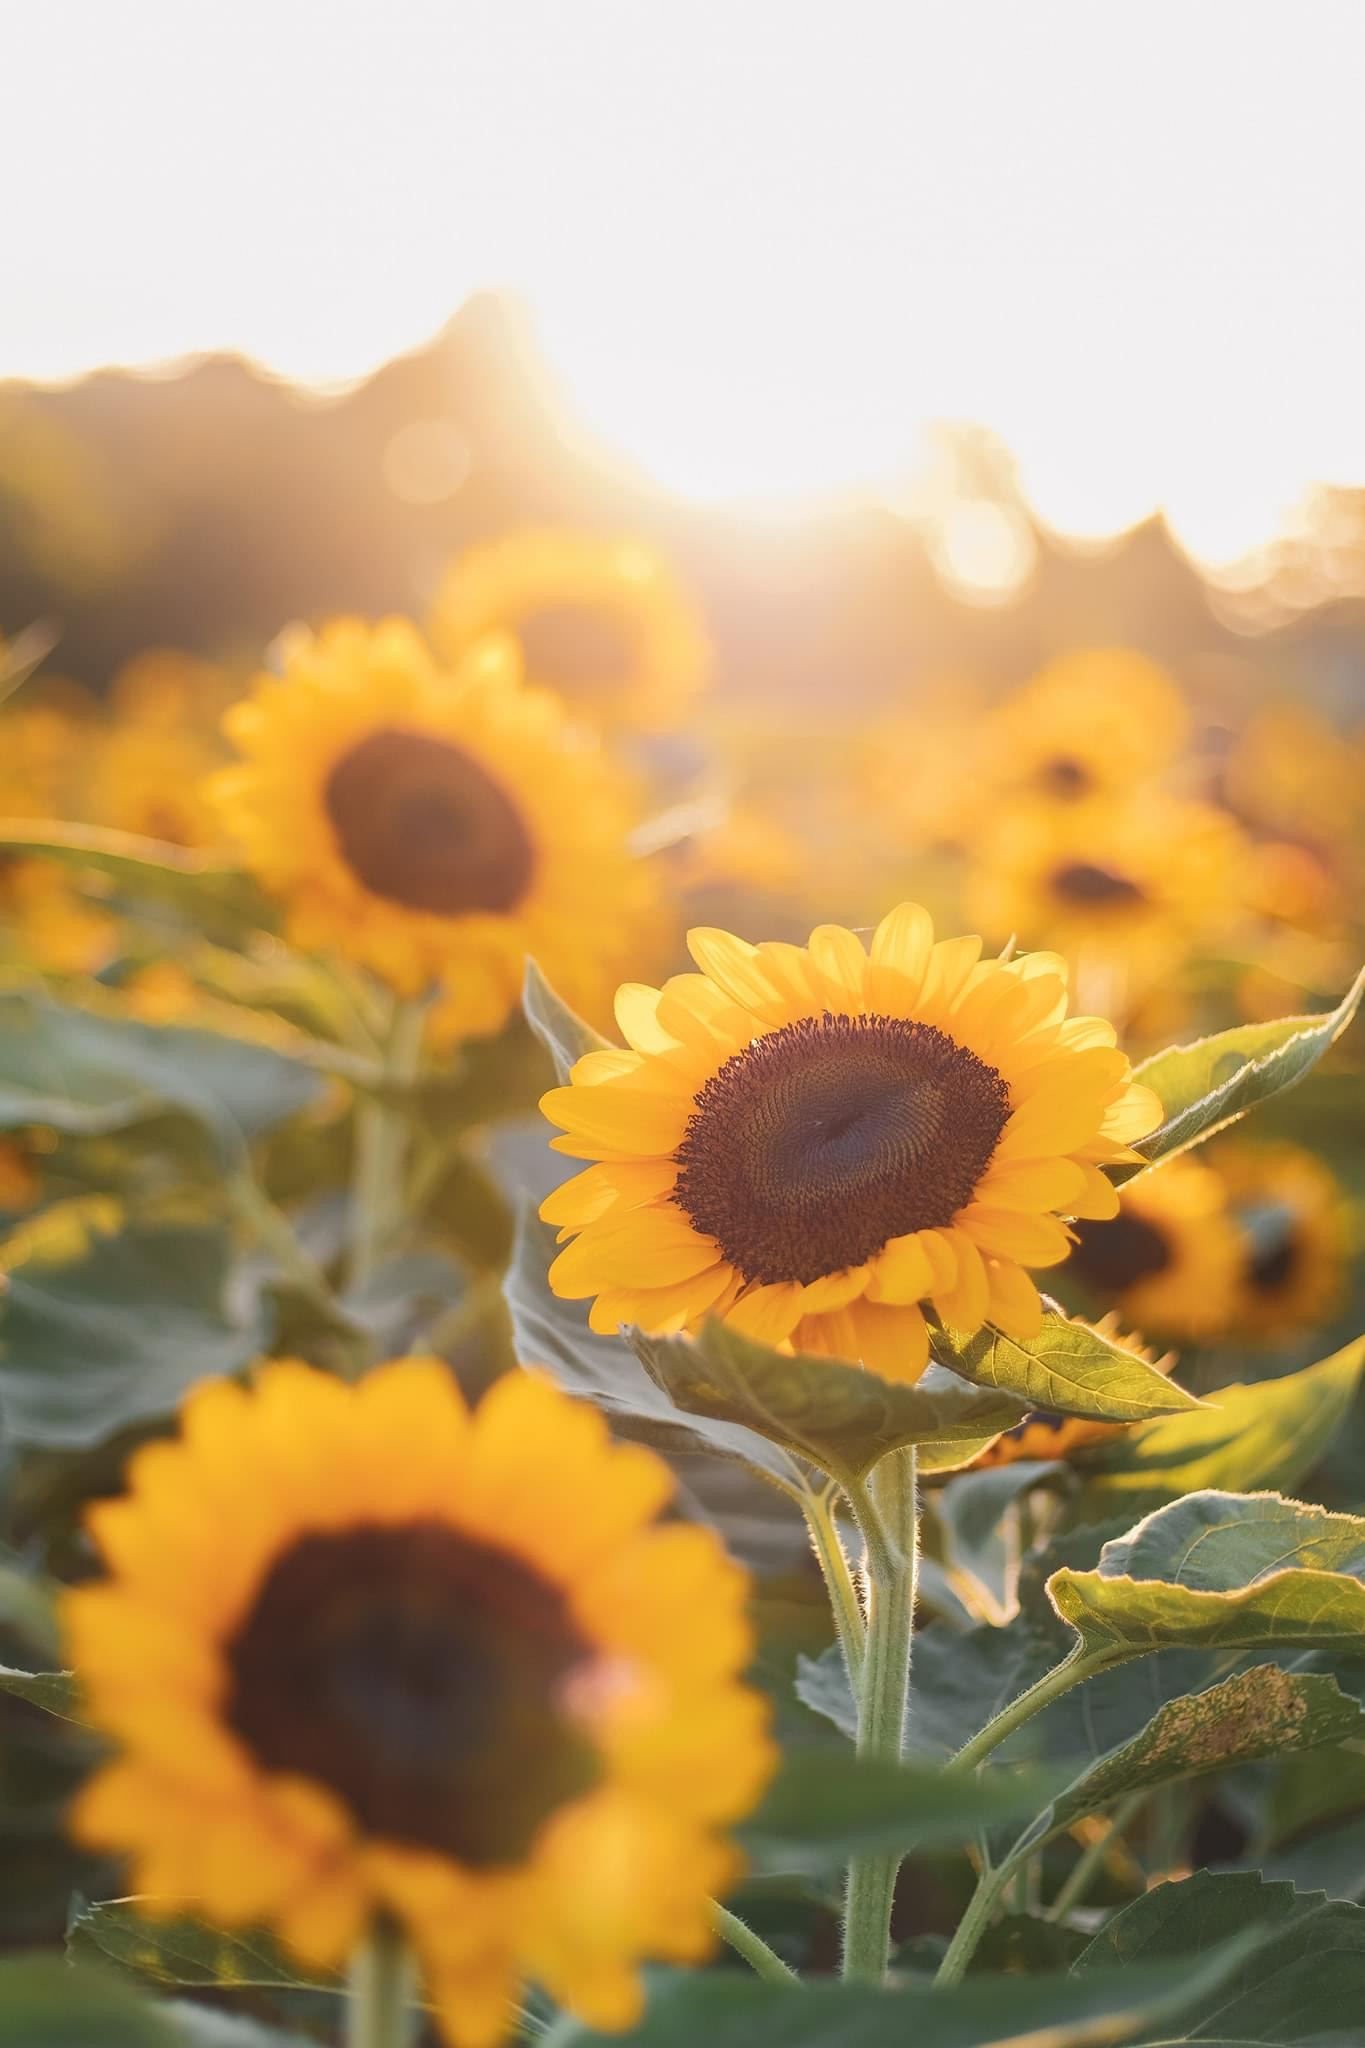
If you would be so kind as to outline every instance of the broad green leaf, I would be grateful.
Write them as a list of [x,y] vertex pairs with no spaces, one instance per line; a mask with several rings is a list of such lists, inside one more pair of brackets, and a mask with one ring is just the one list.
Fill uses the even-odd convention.
[[1034,1774],[996,1773],[980,1778],[954,1777],[935,1769],[862,1758],[837,1748],[819,1748],[789,1755],[759,1809],[737,1832],[755,1867],[767,1873],[813,1873],[840,1868],[851,1856],[932,1844],[956,1845],[969,1841],[979,1829],[1035,1812],[1054,1785]]
[[84,1725],[85,1719],[79,1687],[74,1673],[67,1671],[28,1672],[6,1665],[0,1665],[0,1692],[22,1699],[60,1718]]
[[567,1082],[570,1069],[584,1053],[609,1047],[609,1041],[578,1017],[556,994],[534,960],[528,958],[523,989],[523,1005],[530,1027],[551,1054],[560,1083]]
[[232,2013],[223,2012],[200,2003],[177,1999],[168,2002],[160,2009],[176,2024],[178,2048],[317,2048],[317,2035],[305,2036]]
[[94,1240],[74,1262],[58,1265],[33,1263],[14,1269],[0,1307],[0,1406],[8,1438],[23,1445],[87,1448],[126,1426],[169,1414],[189,1387],[201,1378],[236,1373],[261,1352],[270,1330],[260,1301],[232,1302],[230,1246],[225,1234],[209,1229],[149,1226]]
[[916,1982],[883,1989],[818,1979],[787,1990],[732,1971],[660,1975],[644,2019],[626,2035],[605,2034],[564,2019],[544,2038],[544,2048],[741,2048],[1094,2048],[1131,2039],[1139,2029],[1214,1999],[1246,1957],[1249,1942],[1241,1937],[1198,1961],[1075,1974],[973,1976],[948,1990]]
[[1359,1647],[1365,1628],[1365,1520],[1264,1495],[1205,1492],[1186,1497],[1152,1514],[1125,1537],[1106,1544],[1095,1571],[1059,1570],[1046,1584],[1057,1611],[1079,1635],[1086,1649],[1111,1662],[1165,1647],[1236,1649]]
[[[1189,1045],[1170,1048],[1149,1058],[1136,1069],[1135,1077],[1156,1092],[1165,1110],[1160,1128],[1135,1146],[1152,1165],[1189,1148],[1303,1078],[1349,1025],[1365,991],[1364,970],[1340,1004],[1329,1012],[1240,1026]],[[1119,1168],[1112,1177],[1123,1181],[1144,1168]]]
[[0,2040],[9,2048],[184,2048],[183,2038],[171,2017],[110,1973],[94,1969],[74,1969],[54,1955],[35,1955],[0,1961]]
[[1103,1520],[1126,1508],[1137,1515],[1187,1493],[1207,1489],[1247,1491],[1294,1486],[1315,1465],[1331,1441],[1354,1396],[1365,1361],[1365,1337],[1314,1366],[1277,1379],[1220,1388],[1203,1410],[1141,1423],[1088,1454],[1088,1480],[1071,1511],[1077,1519]]
[[[802,1475],[785,1451],[751,1430],[711,1419],[685,1416],[642,1368],[622,1339],[601,1336],[588,1329],[585,1304],[558,1299],[549,1288],[546,1271],[557,1250],[554,1231],[524,1210],[505,1283],[517,1357],[524,1365],[546,1369],[565,1390],[602,1408],[617,1432],[648,1443],[679,1461],[681,1506],[695,1519],[710,1520],[734,1544],[737,1512],[747,1524],[761,1519],[772,1538],[788,1532],[795,1543],[793,1558],[805,1548],[805,1527],[796,1510],[773,1490],[795,1486]],[[713,1471],[718,1456],[746,1467],[769,1483],[738,1492],[734,1476]],[[737,1542],[742,1554],[753,1557],[750,1546]]]
[[946,1562],[956,1572],[967,1575],[976,1584],[976,1609],[989,1619],[1006,1620],[1013,1608],[1020,1549],[1018,1517],[1011,1512],[1020,1495],[1040,1485],[1065,1485],[1055,1461],[1021,1460],[980,1471],[957,1474],[932,1494],[932,1505]]
[[228,1934],[187,1918],[143,1917],[138,1911],[136,1898],[87,1905],[75,1914],[67,1929],[67,1952],[75,1960],[99,1959],[137,1977],[165,1985],[229,1988],[255,1987],[333,1989],[341,1982],[336,1973],[308,1971],[294,1961],[265,1933]]
[[1336,1826],[1316,1828],[1302,1839],[1265,1856],[1263,1867],[1266,1878],[1286,1881],[1303,1891],[1322,1891],[1332,1899],[1360,1901],[1365,1895],[1365,1814],[1360,1814]]
[[44,858],[71,869],[100,874],[120,893],[141,906],[154,906],[173,913],[199,935],[230,944],[277,923],[273,907],[246,874],[223,859],[114,830],[78,824],[44,821],[41,827],[12,823],[0,826],[0,855]]
[[0,994],[0,1130],[44,1124],[64,1133],[99,1135],[132,1127],[170,1111],[189,1118],[209,1134],[221,1164],[238,1166],[245,1144],[317,1100],[322,1084],[306,1064],[265,1045],[199,1029],[157,1026],[64,1005],[42,995]]
[[934,1356],[954,1372],[977,1385],[1006,1392],[1023,1401],[1028,1408],[1111,1421],[1127,1422],[1199,1409],[1199,1401],[1153,1367],[1082,1322],[1068,1319],[1049,1304],[1039,1335],[1025,1342],[987,1327],[964,1339],[943,1328],[930,1329]]
[[1216,1873],[1201,1870],[1189,1878],[1157,1886],[1113,1916],[1075,1963],[1073,1975],[1083,1982],[1099,1971],[1110,1975],[1114,1965],[1140,1969],[1183,1961],[1193,1968],[1247,1928],[1257,1928],[1256,1940],[1233,1979],[1191,1998],[1182,2030],[1164,2037],[1170,2041],[1296,2044],[1331,2037],[1358,2042],[1365,2005],[1365,1908],[1315,1893],[1297,1893],[1289,1883],[1264,1881],[1256,1872]]
[[1326,1675],[1291,1675],[1276,1664],[1264,1664],[1234,1675],[1203,1692],[1168,1701],[1136,1737],[1094,1762],[1058,1796],[1016,1846],[1008,1861],[1016,1864],[1085,1817],[1134,1792],[1266,1757],[1357,1738],[1365,1732],[1365,1712]]
[[679,1409],[725,1423],[740,1424],[806,1458],[830,1473],[860,1475],[890,1449],[912,1443],[925,1445],[924,1469],[936,1470],[941,1460],[953,1465],[1020,1419],[1025,1410],[1017,1399],[971,1385],[945,1370],[931,1368],[916,1385],[897,1384],[853,1365],[819,1357],[785,1356],[712,1318],[696,1338],[647,1336],[638,1330],[629,1333],[630,1344],[651,1378]]
[[797,1659],[794,1687],[797,1696],[806,1707],[828,1721],[851,1741],[856,1738],[858,1714],[842,1652],[837,1643],[831,1645],[816,1658],[801,1653]]

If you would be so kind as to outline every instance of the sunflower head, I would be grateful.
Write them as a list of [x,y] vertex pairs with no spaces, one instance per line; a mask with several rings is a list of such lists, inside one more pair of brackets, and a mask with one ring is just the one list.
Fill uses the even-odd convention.
[[1242,1252],[1238,1232],[1229,1212],[1224,1182],[1211,1165],[1183,1156],[1135,1179],[1124,1188],[1117,1215],[1080,1224],[1067,1270],[1099,1304],[1115,1309],[1124,1320],[1177,1340],[1208,1341],[1226,1334],[1235,1320]]
[[1111,1026],[1095,1018],[1066,1019],[1066,969],[1053,954],[983,962],[979,938],[935,941],[927,912],[905,904],[880,923],[869,946],[841,927],[820,927],[806,946],[751,945],[718,930],[693,931],[688,942],[700,972],[618,992],[617,1017],[630,1049],[587,1054],[541,1107],[563,1129],[554,1146],[595,1163],[549,1197],[541,1212],[569,1241],[550,1270],[556,1293],[595,1297],[590,1321],[604,1331],[628,1321],[652,1331],[694,1330],[712,1314],[769,1343],[860,1362],[892,1378],[915,1379],[927,1361],[926,1301],[953,1327],[970,1332],[988,1321],[1023,1336],[1039,1328],[1040,1299],[1025,1269],[1060,1262],[1073,1241],[1063,1216],[1112,1216],[1119,1200],[1101,1165],[1132,1156],[1128,1145],[1160,1121],[1157,1098],[1134,1082]]
[[1187,735],[1188,715],[1176,683],[1159,665],[1131,648],[1076,649],[1053,660],[1010,696],[993,715],[985,730],[985,754],[993,780],[1018,792],[1065,807],[1098,796],[1126,791],[1168,767]]
[[696,612],[663,559],[639,541],[552,529],[522,531],[463,554],[453,563],[438,591],[431,617],[432,640],[453,661],[490,631],[515,637],[530,681],[559,693],[573,709],[605,724],[664,730],[675,726],[708,676],[709,650]]
[[135,1889],[171,1913],[188,1905],[215,1924],[270,1924],[302,1958],[339,1965],[377,1914],[404,1926],[453,2042],[483,2048],[503,2036],[516,1983],[532,1977],[593,2025],[626,2025],[640,2006],[635,1964],[645,1955],[694,1960],[707,1949],[706,1897],[736,1869],[721,1829],[755,1800],[772,1766],[761,1701],[738,1681],[749,1652],[745,1580],[708,1530],[656,1520],[672,1486],[666,1466],[645,1449],[611,1444],[603,1420],[531,1374],[509,1374],[471,1414],[439,1361],[410,1359],[379,1368],[353,1389],[288,1361],[263,1368],[253,1390],[213,1383],[189,1398],[180,1438],[137,1453],[127,1496],[91,1513],[109,1578],[67,1595],[69,1645],[94,1717],[119,1750],[82,1793],[73,1822],[82,1841],[131,1856]]
[[1357,1224],[1344,1190],[1330,1170],[1315,1155],[1292,1143],[1224,1140],[1211,1149],[1208,1165],[1219,1175],[1241,1248],[1235,1325],[1244,1335],[1277,1338],[1297,1334],[1331,1319],[1342,1307]]
[[364,964],[404,996],[445,987],[440,1008],[449,1035],[483,1034],[501,1026],[518,998],[525,957],[533,954],[578,1010],[600,1012],[627,948],[653,950],[662,921],[652,876],[628,851],[632,793],[546,692],[523,687],[509,641],[484,642],[446,676],[409,625],[393,619],[376,627],[345,621],[286,643],[284,674],[261,677],[250,697],[229,711],[224,726],[244,758],[213,781],[224,822],[262,882],[288,904],[291,936],[304,949],[330,950]]

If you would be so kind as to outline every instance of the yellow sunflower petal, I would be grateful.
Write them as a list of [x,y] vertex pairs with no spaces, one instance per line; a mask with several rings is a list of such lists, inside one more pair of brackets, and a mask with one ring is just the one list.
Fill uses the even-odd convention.
[[988,1207],[984,1202],[972,1204],[955,1219],[955,1230],[966,1235],[985,1252],[996,1257],[1013,1259],[1027,1265],[1046,1266],[1060,1263],[1071,1250],[1071,1235],[1060,1220],[1050,1215],[1025,1213],[1014,1209]]
[[978,1246],[956,1226],[951,1234],[956,1261],[956,1274],[952,1285],[945,1289],[937,1289],[933,1297],[935,1306],[942,1319],[953,1328],[965,1331],[976,1330],[985,1321],[988,1307],[988,1290],[984,1266]]
[[1037,1288],[1027,1273],[1010,1260],[989,1258],[985,1262],[988,1290],[988,1320],[1006,1334],[1025,1342],[1038,1335],[1042,1324],[1042,1307]]

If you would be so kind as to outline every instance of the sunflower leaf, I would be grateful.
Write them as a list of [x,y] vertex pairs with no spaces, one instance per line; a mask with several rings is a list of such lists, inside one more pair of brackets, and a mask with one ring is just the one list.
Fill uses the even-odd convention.
[[1214,1488],[1241,1491],[1294,1486],[1317,1462],[1331,1441],[1356,1392],[1365,1363],[1365,1338],[1360,1338],[1316,1365],[1278,1379],[1220,1388],[1208,1408],[1138,1424],[1087,1454],[1089,1478],[1072,1509],[1073,1520],[1102,1521],[1125,1509],[1139,1515],[1187,1493]]
[[[1197,1959],[1072,1974],[976,1975],[950,1988],[906,1981],[889,1988],[816,1979],[788,1989],[728,1970],[657,1975],[646,2015],[627,2036],[633,2048],[756,2048],[888,2048],[888,2044],[922,2043],[930,2048],[1089,2048],[1133,2038],[1137,2028],[1176,2021],[1186,2010],[1208,2006],[1244,1965],[1255,1937],[1239,1935]],[[543,2038],[543,2048],[612,2048],[621,2036],[597,2031],[565,2017]]]
[[11,826],[0,831],[0,855],[47,859],[68,868],[101,875],[118,890],[145,907],[153,906],[176,913],[200,935],[231,945],[256,931],[273,929],[277,921],[272,905],[243,871],[216,858],[119,831],[83,825],[44,821],[41,827]]
[[164,2009],[138,1996],[133,1988],[100,1969],[75,1969],[54,1955],[33,1955],[0,1961],[0,2040],[20,2048],[140,2048],[183,2048],[184,2036]]
[[580,1057],[589,1051],[609,1049],[609,1042],[581,1019],[559,998],[533,959],[527,959],[523,989],[523,1007],[531,1028],[553,1057],[559,1082],[567,1083],[571,1069]]
[[1216,2026],[1218,2040],[1244,2039],[1265,2044],[1356,2040],[1365,1999],[1365,1909],[1319,1892],[1297,1892],[1291,1883],[1265,1880],[1257,1871],[1217,1872],[1202,1870],[1183,1880],[1157,1885],[1113,1916],[1076,1960],[1072,1973],[1082,1980],[1096,1971],[1178,1961],[1192,1964],[1247,1927],[1257,1927],[1258,1939],[1233,1984],[1218,1989],[1208,2002],[1198,2001],[1183,2015],[1186,2030],[1177,2039],[1209,2040],[1209,2029]]
[[74,1673],[69,1671],[28,1672],[0,1664],[0,1692],[19,1698],[59,1718],[87,1726],[78,1683]]
[[977,1386],[995,1388],[1021,1399],[1028,1408],[1122,1423],[1199,1409],[1202,1403],[1137,1355],[1117,1345],[1083,1322],[1068,1318],[1048,1301],[1039,1335],[1026,1340],[1009,1337],[988,1326],[966,1339],[941,1326],[931,1326],[931,1347],[937,1360]]
[[952,1373],[932,1366],[914,1386],[896,1383],[852,1365],[822,1357],[784,1355],[714,1318],[695,1337],[660,1337],[629,1331],[629,1342],[653,1381],[684,1411],[727,1423],[739,1423],[836,1475],[860,1475],[892,1448],[913,1443],[924,1446],[923,1468],[930,1471],[960,1464],[1026,1412],[1013,1395],[970,1385]]
[[67,1953],[74,1961],[97,1958],[139,1978],[165,1985],[230,1988],[260,1987],[330,1989],[340,1983],[335,1973],[306,1971],[263,1933],[229,1935],[188,1918],[145,1917],[138,1912],[136,1898],[83,1906],[71,1920],[67,1930]]
[[1290,1647],[1357,1649],[1365,1630],[1365,1520],[1290,1501],[1273,1494],[1241,1495],[1207,1491],[1185,1497],[1150,1515],[1126,1535],[1105,1545],[1095,1570],[1059,1569],[1047,1580],[1048,1597],[1091,1654],[1113,1663],[1166,1648],[1271,1649]]
[[[1341,1002],[1330,1012],[1246,1025],[1153,1055],[1135,1070],[1135,1078],[1153,1090],[1162,1102],[1165,1118],[1157,1130],[1134,1145],[1150,1166],[1184,1151],[1228,1125],[1260,1103],[1290,1087],[1311,1070],[1351,1022],[1365,992],[1365,968]],[[1115,1169],[1111,1177],[1123,1182],[1148,1168],[1132,1165]]]

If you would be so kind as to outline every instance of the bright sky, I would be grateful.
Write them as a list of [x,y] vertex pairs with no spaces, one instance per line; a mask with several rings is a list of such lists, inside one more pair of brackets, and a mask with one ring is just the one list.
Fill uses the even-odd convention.
[[942,417],[982,420],[1012,445],[1041,515],[1067,532],[1106,535],[1164,504],[1187,545],[1217,562],[1263,539],[1312,480],[1365,484],[1365,6],[1350,0],[504,0],[199,0],[0,0],[0,193],[5,194],[0,373],[62,379],[104,362],[140,363],[227,346],[305,380],[350,378],[427,337],[474,288],[520,290],[555,373],[593,434],[670,488],[707,499],[774,500],[891,483],[921,461],[927,423]]

